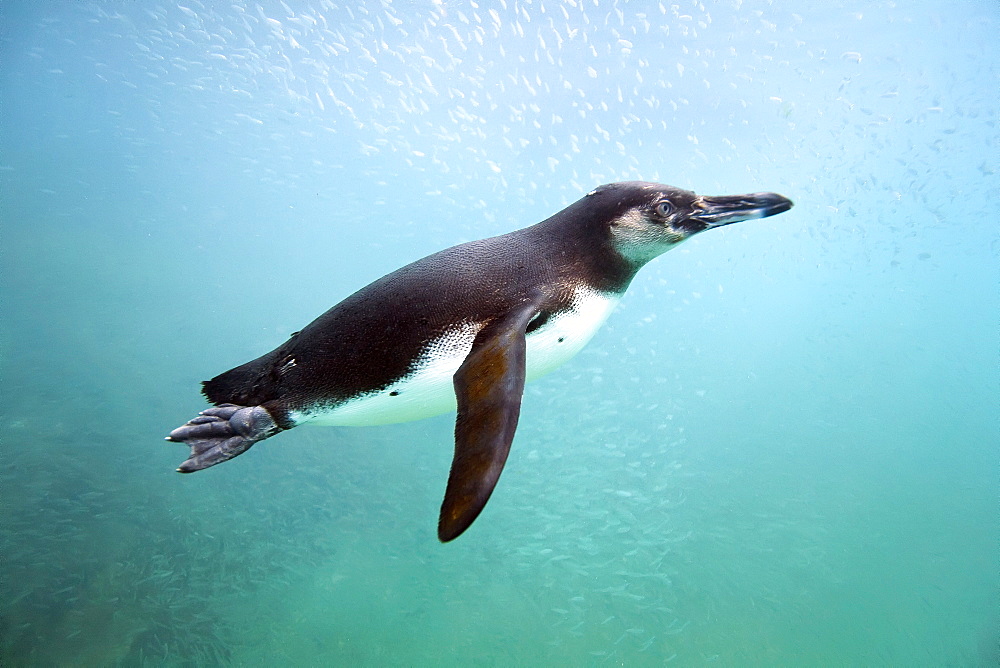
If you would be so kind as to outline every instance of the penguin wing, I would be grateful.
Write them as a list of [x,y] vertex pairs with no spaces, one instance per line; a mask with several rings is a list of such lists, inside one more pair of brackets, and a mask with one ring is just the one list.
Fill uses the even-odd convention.
[[524,302],[500,318],[488,324],[477,334],[470,352],[453,377],[458,409],[455,431],[455,453],[439,519],[438,536],[441,542],[453,540],[466,530],[478,516],[492,494],[507,458],[517,425],[525,380],[526,329],[532,318],[540,312],[543,296],[536,292]]

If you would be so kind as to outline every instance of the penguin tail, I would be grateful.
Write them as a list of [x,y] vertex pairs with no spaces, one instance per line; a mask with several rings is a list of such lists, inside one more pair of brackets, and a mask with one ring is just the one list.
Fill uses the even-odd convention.
[[240,366],[236,367],[202,383],[202,394],[214,405],[231,404],[246,406],[261,405],[270,398],[267,388],[273,386],[271,353]]

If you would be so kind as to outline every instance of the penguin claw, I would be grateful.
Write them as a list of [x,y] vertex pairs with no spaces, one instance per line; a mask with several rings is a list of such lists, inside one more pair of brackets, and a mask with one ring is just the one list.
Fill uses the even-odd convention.
[[190,456],[178,467],[177,472],[188,473],[207,468],[242,454],[254,444],[277,433],[281,429],[264,407],[258,406],[248,407],[229,404],[223,404],[204,411],[180,427],[171,431],[165,440],[187,444],[190,448]]

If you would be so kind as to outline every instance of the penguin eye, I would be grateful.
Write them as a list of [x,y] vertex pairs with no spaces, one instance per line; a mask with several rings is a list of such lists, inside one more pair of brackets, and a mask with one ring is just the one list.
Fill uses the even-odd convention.
[[665,217],[669,217],[673,213],[675,208],[671,202],[666,200],[662,201],[656,205],[656,212],[658,216]]

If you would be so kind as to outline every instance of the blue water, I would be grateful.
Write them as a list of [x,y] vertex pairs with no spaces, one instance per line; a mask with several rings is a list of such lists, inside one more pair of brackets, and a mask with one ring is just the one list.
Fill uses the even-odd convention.
[[[1000,7],[994,2],[833,1],[824,3],[529,1],[179,3],[4,0],[0,13],[0,665],[496,665],[805,665],[988,666],[1000,663],[1000,234],[1000,97]],[[646,266],[602,331],[576,359],[527,387],[517,437],[498,489],[477,524],[453,544],[438,544],[434,527],[451,457],[453,416],[377,428],[304,428],[281,434],[232,462],[186,477],[174,472],[187,450],[161,439],[203,407],[198,382],[268,351],[346,295],[400,265],[447,246],[537,223],[601,183],[629,179],[657,180],[711,195],[773,190],[796,200],[791,212],[706,233]]]

